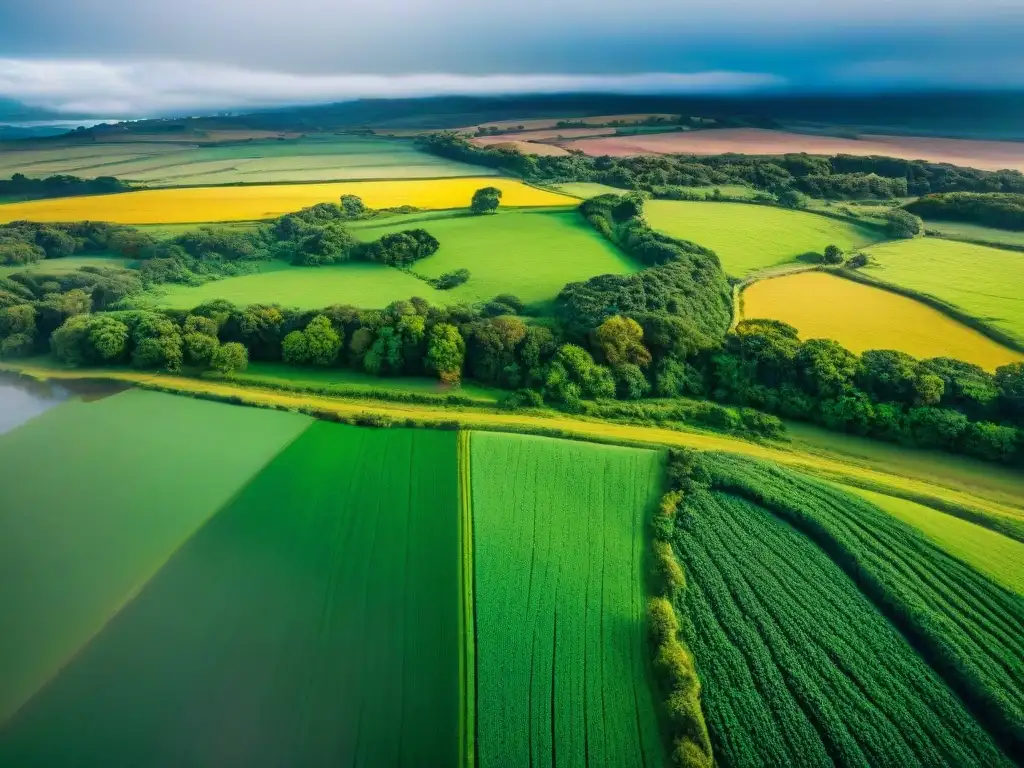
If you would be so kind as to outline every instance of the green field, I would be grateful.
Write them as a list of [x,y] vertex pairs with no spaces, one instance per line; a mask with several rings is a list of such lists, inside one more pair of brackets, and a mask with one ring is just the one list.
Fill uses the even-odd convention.
[[1016,231],[999,229],[963,222],[925,220],[926,230],[938,232],[940,236],[958,240],[983,242],[995,245],[1004,245],[1019,248],[1024,248],[1024,231]]
[[243,383],[281,385],[303,387],[336,389],[339,395],[363,394],[370,397],[382,391],[426,395],[454,395],[475,400],[483,404],[494,404],[507,395],[506,391],[464,381],[458,388],[446,387],[435,378],[397,377],[382,377],[351,370],[332,368],[328,369],[300,368],[289,364],[251,363],[244,373],[238,377]]
[[684,630],[702,681],[702,699],[713,743],[715,763],[723,768],[752,765],[904,765],[996,766],[1010,764],[954,694],[859,589],[815,543],[764,508],[727,493],[699,491],[686,497],[687,529],[677,529],[675,540],[687,577],[683,608]]
[[0,732],[0,765],[244,765],[457,766],[460,693],[458,656],[459,610],[458,481],[454,432],[361,429],[317,422],[285,450],[181,549],[126,609],[116,616],[58,677]]
[[863,270],[864,274],[894,285],[933,297],[949,304],[1001,331],[1024,345],[1024,298],[1018,288],[1024,284],[1024,259],[1020,253],[977,245],[933,238],[916,239],[878,245],[866,250],[872,260]]
[[[765,507],[779,522],[810,538],[852,582],[856,589],[897,626],[919,655],[971,711],[976,721],[1008,753],[1020,754],[1024,734],[1024,599],[945,551],[916,528],[856,496],[774,465],[718,454],[701,460],[713,490],[744,498],[745,515],[755,516],[756,506]],[[824,573],[808,580],[834,584],[834,596],[817,607],[809,603],[802,624],[794,613],[751,629],[762,643],[780,631],[792,637],[807,636],[834,650],[819,661],[844,673],[828,685],[829,701],[839,695],[837,685],[842,676],[851,677],[856,689],[851,695],[869,698],[877,706],[891,704],[891,716],[897,724],[914,703],[895,693],[900,675],[870,682],[881,657],[870,648],[875,639],[884,640],[882,629],[868,631],[864,618],[843,625],[842,613],[852,601],[839,595],[839,580]],[[893,760],[891,764],[982,765],[1004,764],[990,755],[991,744],[974,728],[969,728],[956,707],[933,686],[927,694],[919,683],[908,689],[937,714],[936,723],[959,738],[927,739],[940,750],[966,749],[959,759],[952,750],[943,759]],[[782,573],[781,563],[791,564],[790,575],[757,600],[770,615],[786,592],[799,604],[807,589],[794,583],[795,574],[813,573],[816,550],[806,546],[773,544],[767,534],[735,527],[741,512],[724,513],[734,527],[721,538],[730,547],[766,548],[780,565],[765,567],[765,574]],[[756,593],[773,582],[750,574],[750,558],[735,554],[733,583],[749,580]],[[691,536],[684,527],[677,527],[676,544],[680,547],[706,546],[709,537],[699,532]],[[703,579],[701,565],[688,567],[688,600]],[[718,656],[692,644],[700,667]],[[873,729],[857,726],[848,735],[885,734],[883,722]],[[703,508],[686,518],[694,527],[712,512]],[[725,569],[722,555],[711,554],[708,568]],[[793,662],[813,663],[814,655],[797,652]],[[856,707],[843,707],[841,722],[854,718]],[[773,684],[756,672],[760,692]],[[899,725],[897,731],[912,734],[912,720]],[[712,680],[705,679],[706,691],[720,695]],[[845,646],[853,656],[846,661],[836,653]],[[797,677],[797,690],[812,691]],[[920,746],[907,744],[918,756]],[[885,642],[891,648],[898,635]],[[754,652],[753,663],[764,654]]]
[[95,402],[68,401],[0,437],[0,612],[5,619],[0,642],[0,724],[62,666],[112,616],[223,503],[312,422],[308,417],[262,410],[231,408],[209,402],[132,389]]
[[87,148],[60,148],[7,152],[0,155],[0,177],[22,172],[32,178],[59,173],[82,177],[111,176],[152,186],[213,185],[220,184],[453,177],[495,175],[491,169],[452,161],[419,151],[411,140],[333,135],[281,140],[253,140],[215,146],[150,142],[97,144]]
[[0,266],[0,278],[19,272],[31,272],[41,274],[60,274],[91,266],[123,268],[135,263],[131,260],[113,257],[95,256],[72,256],[56,259],[45,259],[28,265],[12,266]]
[[166,284],[155,289],[144,298],[145,302],[160,307],[188,309],[207,301],[225,299],[239,305],[255,303],[273,303],[305,309],[315,309],[337,304],[346,304],[366,308],[382,308],[395,301],[418,296],[436,304],[443,303],[444,294],[425,282],[407,273],[380,264],[354,263],[314,267],[297,267],[282,261],[260,263],[257,273],[217,280],[197,286]]
[[882,235],[876,230],[810,213],[782,209],[768,206],[727,203],[650,200],[645,206],[646,218],[652,227],[674,237],[694,242],[714,250],[720,257],[725,271],[731,276],[740,277],[772,267],[796,261],[800,256],[812,252],[820,254],[827,245],[834,244],[847,251],[869,245],[882,239]]
[[[600,237],[576,212],[503,212],[493,216],[454,216],[417,222],[442,244],[437,253],[413,265],[413,272],[431,279],[459,268],[469,268],[472,277],[463,285],[437,294],[446,303],[483,301],[503,293],[511,293],[542,311],[548,311],[554,298],[568,282],[579,281],[601,274],[625,274],[637,271],[641,267]],[[370,240],[410,227],[409,223],[402,222],[375,227],[365,227],[354,230],[359,237]]]
[[987,575],[997,582],[1024,596],[1024,544],[983,527],[917,503],[883,494],[856,488],[844,488],[847,492],[859,495],[879,508],[917,528],[944,550]]
[[476,573],[477,744],[480,767],[543,765],[661,766],[664,759],[645,666],[646,645],[643,634],[645,518],[660,494],[661,470],[659,454],[653,452],[524,436],[474,432],[470,444]]

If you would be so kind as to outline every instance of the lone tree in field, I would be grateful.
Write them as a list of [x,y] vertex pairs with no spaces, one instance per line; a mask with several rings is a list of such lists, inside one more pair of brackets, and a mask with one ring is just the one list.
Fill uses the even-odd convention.
[[843,259],[843,252],[837,245],[827,245],[824,251],[823,258],[823,263],[833,265],[842,263]]
[[475,214],[483,214],[495,212],[500,204],[500,200],[502,196],[502,191],[494,187],[486,187],[478,190],[474,193],[471,204],[471,211]]

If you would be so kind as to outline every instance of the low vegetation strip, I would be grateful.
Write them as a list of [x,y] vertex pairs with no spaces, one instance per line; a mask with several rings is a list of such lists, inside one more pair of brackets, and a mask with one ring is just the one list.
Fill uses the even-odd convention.
[[975,714],[980,724],[1009,755],[1019,755],[1024,745],[1024,600],[933,544],[921,532],[864,501],[812,480],[767,464],[718,455],[704,463],[712,488],[736,494],[764,507],[815,541],[857,585],[866,597],[899,628],[927,662],[964,701]]
[[368,207],[376,209],[405,206],[431,209],[468,208],[474,192],[483,186],[494,186],[502,191],[501,205],[509,207],[561,206],[574,204],[575,199],[508,179],[452,178],[436,180],[402,180],[306,184],[287,184],[146,190],[115,195],[67,198],[0,205],[0,223],[22,220],[49,222],[90,220],[127,224],[160,224],[218,222],[269,219],[320,203],[337,201],[343,194],[359,196]]
[[479,700],[477,740],[480,766],[572,765],[662,766],[663,755],[645,662],[643,560],[645,522],[661,488],[661,462],[659,453],[546,439],[474,432],[471,441],[476,573],[477,645]]
[[742,313],[744,318],[779,320],[796,328],[802,339],[833,339],[856,354],[871,349],[895,349],[919,358],[949,357],[978,365],[989,371],[1003,365],[1024,359],[1024,355],[995,341],[926,304],[896,293],[822,272],[803,272],[756,282],[742,293]]
[[880,231],[810,213],[767,206],[736,203],[653,200],[645,204],[646,217],[652,228],[672,236],[694,242],[714,250],[718,255],[726,272],[732,277],[744,277],[753,272],[792,262],[808,254],[822,254],[827,245],[835,245],[846,252],[878,242],[883,236]]
[[1024,349],[1024,301],[1018,287],[1024,284],[1024,260],[1018,252],[934,238],[917,238],[912,240],[882,244],[868,249],[869,263],[862,271],[865,275],[908,291],[935,298],[960,310],[965,314],[1007,335]]
[[226,407],[215,403],[132,389],[94,402],[68,401],[0,437],[0,615],[5,617],[0,638],[0,724],[79,650],[219,507],[312,422],[306,416]]
[[897,766],[920,765],[990,766],[1011,764],[942,680],[858,590],[858,586],[807,538],[764,508],[727,493],[695,489],[686,500],[674,538],[687,571],[683,622],[704,684],[704,699],[718,766],[778,765]]
[[460,620],[460,676],[461,692],[460,721],[460,753],[465,767],[470,768],[476,764],[476,713],[477,707],[476,662],[476,623],[474,577],[475,572],[473,526],[470,431],[460,430],[457,437],[460,512]]
[[878,491],[912,495],[925,503],[957,506],[1009,521],[1024,521],[1024,505],[1007,498],[1003,481],[992,485],[982,469],[968,479],[902,465],[893,473],[887,460],[851,463],[814,453],[757,443],[713,433],[609,422],[550,413],[514,413],[492,410],[457,409],[409,403],[386,403],[236,386],[229,381],[207,380],[126,370],[96,369],[63,370],[35,365],[0,363],[0,368],[42,380],[94,378],[124,382],[155,390],[243,405],[310,413],[322,418],[345,421],[372,420],[381,424],[402,424],[449,427],[453,425],[468,429],[537,434],[628,445],[684,447],[707,451],[721,451],[771,461],[827,477],[838,482],[861,485]]
[[459,509],[455,433],[408,430],[366,430],[323,423],[312,426],[186,544],[130,605],[0,732],[0,763],[7,765],[62,765],[80,763],[119,765],[322,765],[379,766],[458,765]]
[[983,572],[995,581],[1020,595],[1024,595],[1024,543],[981,526],[916,502],[858,488],[846,488],[848,492],[858,495],[884,511],[915,527],[948,553]]

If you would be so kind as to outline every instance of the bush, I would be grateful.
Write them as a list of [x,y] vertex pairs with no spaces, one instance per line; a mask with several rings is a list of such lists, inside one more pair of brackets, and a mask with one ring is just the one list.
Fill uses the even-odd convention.
[[923,231],[923,223],[920,218],[904,210],[898,209],[890,209],[886,214],[886,231],[889,236],[894,238],[907,239],[915,237]]
[[444,273],[433,281],[433,286],[439,290],[449,290],[463,284],[469,280],[470,276],[470,271],[464,267],[450,272]]
[[843,254],[841,249],[835,245],[827,245],[823,254],[823,263],[833,265],[839,264],[843,262]]

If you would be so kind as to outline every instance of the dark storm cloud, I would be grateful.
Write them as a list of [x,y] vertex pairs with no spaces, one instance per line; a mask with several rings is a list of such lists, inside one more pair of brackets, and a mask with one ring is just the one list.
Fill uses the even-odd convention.
[[[511,0],[505,3],[462,0],[178,0],[168,3],[130,0],[0,0],[0,95],[67,110],[70,104],[124,106],[136,111],[266,103],[364,95],[365,87],[382,87],[385,93],[403,94],[411,87],[475,92],[492,81],[476,78],[500,74],[502,91],[526,90],[552,80],[514,79],[516,75],[583,76],[582,88],[601,89],[601,77],[643,76],[670,89],[734,89],[785,85],[795,89],[847,88],[868,89],[897,85],[1003,86],[1023,84],[1024,62],[1018,41],[1024,29],[1024,8],[1018,0],[932,0],[862,0],[856,3],[744,0]],[[359,81],[351,76],[403,76],[397,79]],[[636,77],[625,88],[642,88],[644,79]],[[431,75],[433,80],[408,80],[409,75]],[[664,74],[689,75],[672,83]]]

